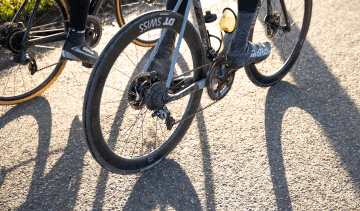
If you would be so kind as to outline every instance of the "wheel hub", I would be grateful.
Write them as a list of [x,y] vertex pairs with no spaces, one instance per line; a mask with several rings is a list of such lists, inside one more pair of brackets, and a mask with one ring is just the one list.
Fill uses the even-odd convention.
[[136,77],[134,79],[131,83],[128,90],[128,99],[130,106],[136,110],[142,109],[145,105],[146,99],[149,94],[149,89],[155,85],[159,80],[157,76],[156,72],[143,72],[145,73],[141,73]]

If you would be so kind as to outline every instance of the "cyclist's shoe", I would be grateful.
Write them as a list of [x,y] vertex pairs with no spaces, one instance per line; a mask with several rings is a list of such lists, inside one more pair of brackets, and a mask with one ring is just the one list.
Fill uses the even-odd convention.
[[227,63],[229,68],[232,69],[239,69],[250,64],[253,64],[258,63],[264,60],[270,55],[271,49],[271,44],[268,42],[257,43],[255,44],[248,42],[246,48],[242,51],[240,50],[236,51],[231,49],[227,55]]
[[91,50],[90,46],[85,38],[85,30],[83,31],[77,31],[72,28],[69,28],[69,32],[66,39],[62,52],[61,60],[67,59],[68,60],[82,61],[91,65],[94,65],[98,57],[98,53],[95,51]]
[[158,76],[162,81],[167,80],[168,74],[170,70],[174,52],[175,48],[176,33],[172,31],[168,30],[165,34],[164,38],[160,46],[151,63],[149,68],[149,72],[154,71],[158,72]]
[[269,42],[260,43],[254,44],[248,41],[248,37],[251,29],[255,20],[255,13],[238,12],[238,13],[236,30],[231,45],[229,52],[227,54],[227,60],[229,69],[239,69],[247,65],[254,63],[258,63],[266,59],[270,54],[271,50],[271,46]]

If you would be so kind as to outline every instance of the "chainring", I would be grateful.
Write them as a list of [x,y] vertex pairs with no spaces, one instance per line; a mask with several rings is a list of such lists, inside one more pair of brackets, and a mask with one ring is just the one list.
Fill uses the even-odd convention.
[[93,31],[92,38],[90,45],[93,48],[98,44],[101,38],[102,34],[102,27],[101,23],[95,16],[89,15],[87,17],[86,26],[90,28]]
[[229,92],[234,80],[235,72],[231,72],[230,70],[226,69],[226,59],[224,58],[219,58],[214,62],[207,75],[206,83],[207,91],[207,92],[209,96],[212,100],[219,100],[221,99]]

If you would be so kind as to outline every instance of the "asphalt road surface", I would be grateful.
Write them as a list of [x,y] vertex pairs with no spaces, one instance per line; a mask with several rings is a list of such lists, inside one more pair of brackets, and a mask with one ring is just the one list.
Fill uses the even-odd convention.
[[[166,159],[153,168],[142,173],[133,175],[120,175],[111,173],[102,168],[92,157],[85,143],[82,126],[82,113],[83,97],[91,69],[83,68],[79,63],[70,62],[53,86],[36,99],[18,105],[0,106],[0,210],[16,209],[25,210],[225,210],[360,210],[360,23],[360,0],[313,0],[313,11],[310,29],[299,59],[289,74],[278,84],[270,88],[261,88],[252,84],[243,70],[238,71],[231,91],[222,101],[197,115],[182,141]],[[103,37],[96,49],[99,53],[118,30],[115,19],[102,17],[104,26]],[[219,13],[230,1],[214,1],[203,2],[203,6]]]

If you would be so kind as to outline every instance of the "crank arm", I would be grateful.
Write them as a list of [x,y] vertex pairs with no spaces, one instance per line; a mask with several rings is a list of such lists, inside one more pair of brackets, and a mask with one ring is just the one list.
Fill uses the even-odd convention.
[[167,95],[167,97],[165,101],[165,104],[179,99],[184,97],[185,96],[202,89],[206,87],[206,78],[203,79],[194,83],[188,87],[181,91],[173,95]]

